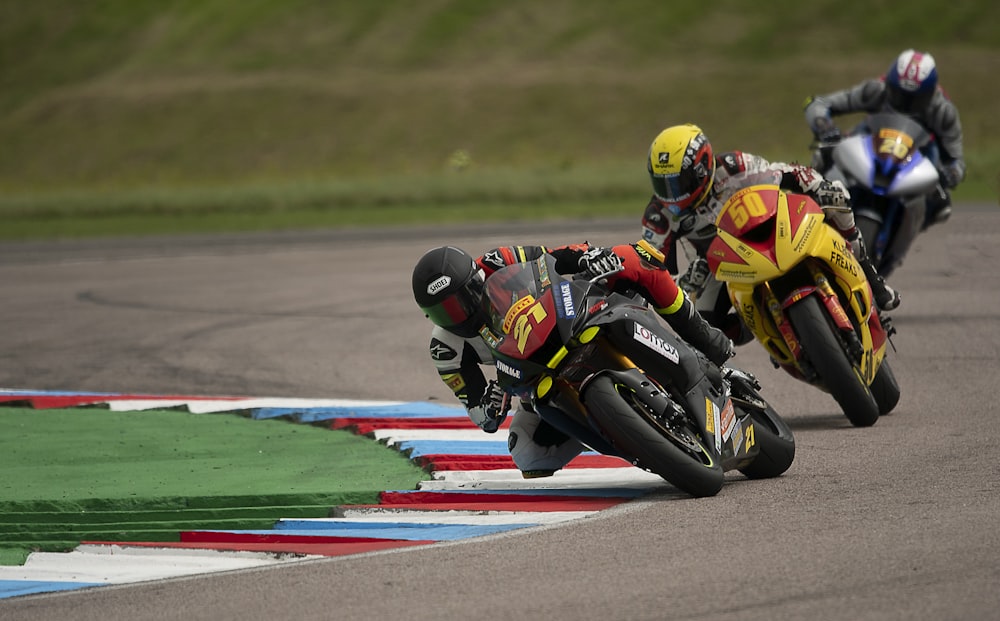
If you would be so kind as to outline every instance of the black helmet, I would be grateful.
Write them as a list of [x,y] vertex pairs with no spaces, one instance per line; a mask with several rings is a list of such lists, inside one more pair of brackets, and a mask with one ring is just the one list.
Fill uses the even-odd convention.
[[446,246],[432,249],[423,255],[413,270],[412,285],[414,299],[428,318],[436,325],[465,338],[475,336],[485,321],[485,314],[481,307],[484,290],[484,280],[482,272],[472,257],[461,249]]

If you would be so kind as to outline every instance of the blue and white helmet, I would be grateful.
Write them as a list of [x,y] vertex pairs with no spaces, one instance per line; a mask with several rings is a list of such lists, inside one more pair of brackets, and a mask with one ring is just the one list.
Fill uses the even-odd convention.
[[938,85],[938,76],[934,59],[931,54],[908,49],[901,53],[890,68],[885,78],[889,105],[894,109],[901,112],[911,112],[923,109],[931,99]]

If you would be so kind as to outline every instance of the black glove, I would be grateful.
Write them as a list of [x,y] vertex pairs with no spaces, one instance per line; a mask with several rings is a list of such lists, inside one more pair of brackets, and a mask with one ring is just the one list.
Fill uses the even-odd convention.
[[591,279],[603,276],[606,277],[624,270],[624,266],[621,258],[610,249],[595,247],[586,251],[579,260],[578,265],[581,272]]
[[945,166],[942,171],[943,181],[948,188],[954,188],[964,179],[966,170],[965,163],[961,160],[954,160]]
[[510,404],[510,397],[495,380],[490,380],[487,385],[486,389],[479,405],[468,408],[468,415],[475,424],[488,433],[495,433],[503,423],[507,417]]

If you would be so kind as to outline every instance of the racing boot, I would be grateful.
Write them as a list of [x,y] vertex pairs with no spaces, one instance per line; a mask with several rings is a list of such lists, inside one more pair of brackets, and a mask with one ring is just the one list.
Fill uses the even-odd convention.
[[685,341],[700,351],[717,366],[723,366],[735,353],[733,342],[723,331],[713,326],[695,310],[694,304],[685,296],[680,308],[671,314],[661,315],[675,332]]
[[898,292],[887,284],[882,276],[877,273],[869,258],[866,257],[861,263],[872,290],[875,302],[879,309],[883,311],[889,311],[893,310],[899,306],[901,300]]
[[894,310],[900,303],[900,296],[893,288],[888,285],[876,269],[867,253],[865,245],[859,231],[856,228],[844,238],[849,243],[853,253],[860,264],[871,287],[875,303],[879,310],[884,311]]

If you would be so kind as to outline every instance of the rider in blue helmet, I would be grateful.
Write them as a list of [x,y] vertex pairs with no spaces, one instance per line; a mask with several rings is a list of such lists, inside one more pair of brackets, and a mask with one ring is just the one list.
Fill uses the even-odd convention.
[[928,53],[907,49],[900,54],[882,77],[867,80],[847,89],[808,98],[805,107],[805,117],[816,138],[824,143],[838,140],[841,134],[832,117],[849,113],[862,112],[874,113],[886,110],[892,110],[908,115],[928,130],[935,137],[926,154],[941,168],[944,186],[927,197],[927,214],[924,227],[943,222],[949,218],[952,210],[949,190],[957,186],[965,178],[966,168],[963,152],[963,133],[957,108],[938,83],[938,73],[934,58]]

